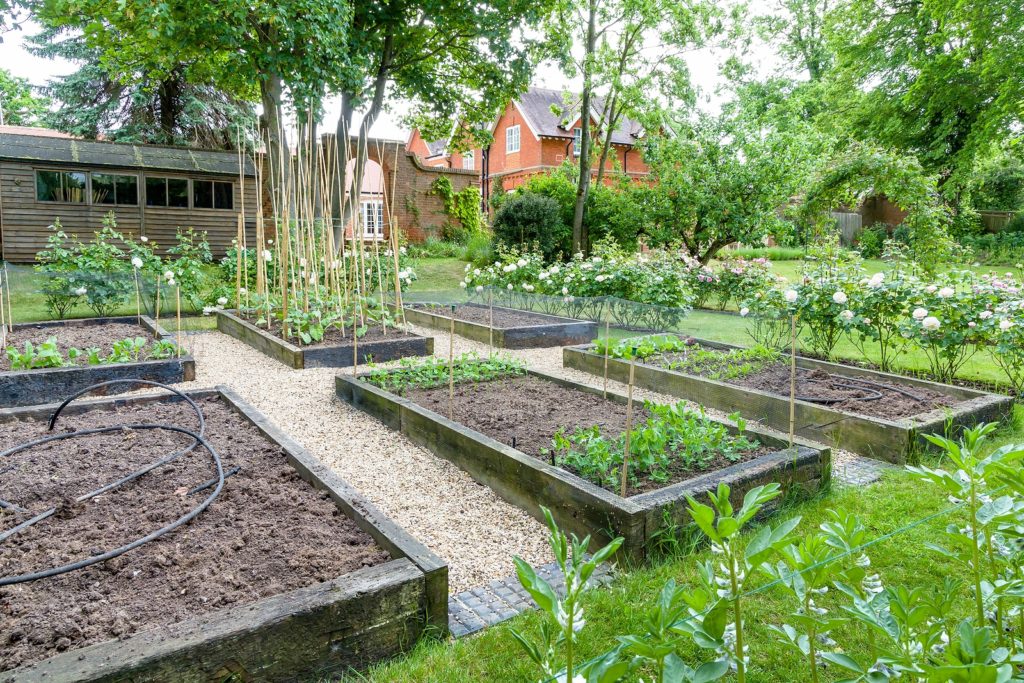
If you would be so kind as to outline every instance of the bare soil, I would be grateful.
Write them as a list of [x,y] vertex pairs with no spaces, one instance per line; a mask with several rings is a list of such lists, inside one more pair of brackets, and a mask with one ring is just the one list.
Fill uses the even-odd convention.
[[[218,399],[203,399],[199,404],[207,420],[206,435],[221,456],[225,472],[238,465],[241,471],[227,479],[218,498],[192,522],[118,558],[54,577],[0,588],[0,671],[22,666],[68,650],[116,638],[332,579],[359,568],[383,563],[391,557],[341,512],[326,495],[299,478],[281,450]],[[0,530],[12,527],[29,516],[58,504],[59,513],[0,544],[0,575],[7,576],[41,570],[105,552],[162,527],[201,502],[211,492],[187,493],[215,476],[214,464],[202,448],[88,503],[68,505],[68,501],[191,443],[187,436],[165,431],[127,430],[54,442],[8,457],[0,466],[0,497],[30,511],[20,514],[0,510]],[[167,423],[195,430],[197,422],[188,404],[163,402],[61,417],[57,430],[134,423]],[[45,435],[45,422],[21,421],[0,425],[0,443],[6,447]]]
[[[23,352],[25,343],[29,342],[36,345],[46,342],[49,338],[54,337],[58,347],[67,362],[71,362],[67,357],[68,350],[73,347],[83,350],[92,347],[99,347],[105,356],[113,349],[113,343],[128,338],[142,337],[148,340],[152,338],[152,333],[140,325],[132,323],[107,323],[94,325],[66,325],[51,327],[36,326],[26,327],[18,327],[7,336],[6,347],[15,346],[19,352]],[[11,369],[11,362],[5,350],[0,357],[0,371],[7,371]],[[87,359],[81,356],[74,364],[87,365]],[[144,358],[150,347],[148,343],[141,357]]]
[[[532,376],[520,377],[476,383],[464,382],[455,385],[452,415],[456,421],[538,459],[550,462],[551,454],[545,455],[541,449],[551,449],[554,436],[561,427],[569,435],[578,428],[586,428],[597,425],[606,438],[618,436],[626,430],[626,406],[591,393],[564,386]],[[717,454],[706,468],[698,471],[680,466],[674,469],[668,482],[660,483],[642,480],[637,487],[627,487],[627,496],[657,489],[692,478],[698,474],[727,467],[735,463]],[[447,386],[442,388],[408,390],[406,397],[418,404],[447,417],[449,409],[449,395]],[[634,401],[633,426],[651,417],[641,401]],[[762,447],[745,454],[740,461],[748,460],[772,450]],[[564,468],[578,475],[569,467]]]
[[[829,408],[870,416],[890,419],[907,417],[956,404],[957,398],[930,389],[882,380],[876,377],[851,372],[847,375],[833,375],[823,370],[798,369],[796,392],[798,399],[811,399]],[[791,390],[791,374],[788,362],[774,362],[745,376],[737,378],[722,378],[718,381],[763,391],[788,398]],[[685,351],[648,358],[646,363],[664,367],[686,355]],[[708,374],[688,369],[683,372],[700,376]],[[714,351],[705,347],[695,347],[705,351]]]
[[[540,314],[495,307],[493,311],[493,327],[503,329],[565,323],[573,321],[563,320]],[[454,319],[489,326],[491,313],[489,307],[485,306],[460,304],[455,306]],[[452,316],[452,306],[435,304],[418,304],[411,307],[436,315],[443,316],[447,318]]]

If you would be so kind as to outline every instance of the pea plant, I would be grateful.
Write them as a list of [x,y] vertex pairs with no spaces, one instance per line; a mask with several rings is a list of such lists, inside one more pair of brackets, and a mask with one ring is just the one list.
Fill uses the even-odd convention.
[[[630,486],[636,490],[644,480],[663,485],[669,481],[673,471],[680,469],[691,471],[706,469],[717,456],[734,463],[760,444],[744,435],[745,421],[737,421],[738,434],[733,435],[725,425],[689,408],[682,402],[672,405],[662,405],[646,402],[643,409],[651,416],[630,431]],[[578,428],[570,435],[561,429],[554,435],[551,449],[547,451],[556,465],[572,470],[582,477],[611,490],[619,490],[622,462],[625,455],[626,433],[609,438],[603,435],[597,425],[585,428]]]
[[[447,385],[449,378],[449,369],[447,361],[436,357],[430,357],[423,359],[404,358],[400,360],[397,367],[391,368],[373,367],[363,381],[400,395],[411,389],[427,389]],[[454,361],[452,368],[455,382],[482,382],[518,376],[526,373],[525,365],[517,360],[495,356],[491,358],[481,358],[472,353],[462,355]]]

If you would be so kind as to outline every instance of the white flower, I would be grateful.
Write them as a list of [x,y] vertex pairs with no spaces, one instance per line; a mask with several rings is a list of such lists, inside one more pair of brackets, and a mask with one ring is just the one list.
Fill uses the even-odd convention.
[[840,317],[847,321],[854,319],[854,314],[851,310],[847,309],[840,313]]
[[168,286],[173,287],[177,286],[177,285],[176,281],[172,279],[167,282]]
[[470,265],[472,265],[468,263],[465,265],[464,272],[468,272],[470,269]]
[[478,285],[475,289],[478,293],[482,292],[484,288],[480,285]]
[[981,312],[979,316],[982,320],[986,320],[992,317],[994,312],[987,310]]
[[864,324],[870,324],[871,322],[871,318],[865,317],[863,320]]
[[928,316],[928,311],[923,308],[919,307],[914,309],[912,313],[912,317],[916,320],[920,321]]
[[460,281],[459,286],[464,289],[467,288],[467,283],[464,281]]
[[745,307],[744,307],[740,310],[740,314],[742,317],[746,317],[749,313],[749,308]]
[[166,280],[170,281],[174,279],[174,273],[170,270],[166,270],[163,275]]
[[132,266],[136,269],[140,269],[143,264],[142,258],[136,256],[131,259]]
[[78,296],[82,296],[86,294],[88,290],[84,287],[80,287],[76,289],[75,289],[73,293]]
[[760,300],[762,297],[762,292],[757,292],[753,295],[756,300]]
[[464,279],[464,283],[467,283],[471,281],[472,280],[472,276],[470,275],[466,275],[466,276]]
[[239,289],[239,293],[243,295],[247,293],[247,289],[243,287]]
[[271,261],[272,257],[272,252],[269,250],[264,249],[263,253],[263,257],[265,261]]
[[840,290],[835,292],[832,297],[833,301],[839,304],[843,304],[847,303],[848,299],[846,293]]
[[502,268],[502,271],[507,273],[514,272],[517,268],[516,264],[510,264],[506,266]]
[[591,258],[594,263],[598,263],[602,262],[602,258],[598,256],[595,256]]
[[515,288],[514,287],[511,283],[507,285],[507,290],[511,291]]
[[948,287],[944,287],[938,291],[938,296],[941,298],[947,298],[951,297],[955,294],[955,290],[953,288],[946,286]]
[[204,316],[208,316],[211,313],[216,310],[215,307],[209,306],[204,306],[202,310]]
[[524,259],[519,259],[516,264],[519,267],[526,267],[528,262]]
[[604,281],[605,280],[605,276],[603,275],[597,275],[595,279],[599,283]]
[[936,285],[929,285],[924,289],[929,293],[935,293],[938,289]]
[[927,316],[922,322],[922,327],[926,330],[931,330],[933,331],[939,329],[940,325],[940,321],[936,317],[932,316]]
[[300,258],[299,261],[299,265],[304,268],[307,264],[307,260],[304,258]]
[[798,295],[797,291],[792,289],[787,289],[784,294],[785,300],[790,303],[794,303],[797,301]]
[[976,323],[974,321],[970,321],[968,324],[969,329],[970,328],[974,328],[976,327]]
[[141,236],[140,239],[141,242],[145,243],[149,241],[147,236]]
[[563,287],[562,290],[562,294],[564,295],[568,295],[569,293],[569,291],[567,287]]
[[1005,319],[999,322],[999,326],[1001,331],[1006,331],[1013,327],[1014,323],[1009,319]]
[[549,275],[547,271],[541,271],[538,275],[538,279],[543,280],[547,279]]
[[268,239],[267,242],[269,244],[273,244],[273,239]]
[[885,276],[884,273],[877,273],[871,277],[868,282],[868,287],[876,288],[882,285]]
[[480,276],[481,274],[481,270],[478,268],[477,268],[473,270],[473,274],[476,276]]
[[555,265],[557,266],[552,266],[549,270],[550,274],[557,274],[561,271],[560,270],[559,266]]
[[533,292],[535,288],[533,285],[529,284],[523,284],[523,289],[528,292]]
[[225,306],[228,302],[228,298],[226,297],[219,297],[217,300],[217,304],[221,306]]

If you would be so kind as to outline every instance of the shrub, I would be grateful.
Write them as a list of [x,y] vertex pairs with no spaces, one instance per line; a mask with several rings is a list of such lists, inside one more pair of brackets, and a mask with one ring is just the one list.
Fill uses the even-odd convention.
[[59,219],[50,227],[52,233],[47,240],[47,247],[36,255],[37,262],[35,271],[48,277],[42,288],[46,303],[46,307],[52,318],[64,319],[79,301],[78,287],[73,280],[77,265],[75,261],[75,245],[69,243],[69,237],[61,228]]
[[118,244],[125,244],[125,237],[116,230],[116,222],[113,212],[104,217],[103,226],[88,243],[77,245],[75,264],[78,271],[76,275],[77,281],[81,283],[77,291],[83,292],[87,304],[97,316],[106,316],[127,303],[134,289],[132,268],[127,254]]
[[875,224],[862,230],[858,236],[857,247],[862,257],[868,259],[876,259],[881,257],[885,241],[888,237],[888,227],[883,224]]
[[560,208],[557,202],[551,198],[529,192],[522,192],[508,198],[495,215],[493,228],[495,239],[509,245],[519,245],[536,244],[545,258],[551,260],[563,250],[563,243],[567,236],[567,229],[560,216]]
[[493,258],[494,251],[492,241],[492,235],[485,233],[479,233],[470,237],[467,241],[461,255],[463,259],[471,263],[479,265],[489,263]]

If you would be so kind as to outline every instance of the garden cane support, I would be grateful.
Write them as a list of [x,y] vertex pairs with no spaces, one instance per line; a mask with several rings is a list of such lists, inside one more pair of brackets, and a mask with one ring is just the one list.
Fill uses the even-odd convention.
[[625,430],[625,438],[622,471],[620,489],[620,496],[625,498],[626,496],[628,473],[628,467],[630,454],[633,408],[633,393],[635,361],[631,355],[630,359]]
[[176,286],[176,316],[177,338],[177,355],[179,359],[181,356],[181,352],[183,339],[182,334],[181,312],[180,297],[180,286]]
[[155,306],[154,311],[154,338],[158,338],[160,307],[160,287],[161,279],[160,275],[157,275],[156,280]]
[[448,415],[449,419],[453,419],[454,382],[453,366],[454,352],[455,320],[455,311],[456,307],[453,303],[451,307],[451,318],[449,342],[449,361],[448,365],[449,375],[449,398]]
[[791,351],[790,384],[789,411],[789,445],[790,449],[794,449],[795,427],[796,383],[797,371],[797,315],[791,316]]
[[604,366],[603,389],[603,397],[607,399],[608,378],[609,370],[610,335],[610,305],[606,299],[604,308],[605,328],[605,343]]

